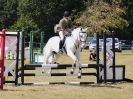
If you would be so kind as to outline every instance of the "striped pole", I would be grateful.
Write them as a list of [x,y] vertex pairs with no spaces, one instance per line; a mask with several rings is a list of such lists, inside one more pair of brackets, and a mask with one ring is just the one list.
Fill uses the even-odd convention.
[[[36,76],[34,77],[43,76],[49,76],[47,77],[54,76],[78,76],[78,73],[72,73],[74,74],[68,73],[48,73],[46,74],[42,73],[38,74],[40,73],[25,73],[24,76]],[[81,73],[82,76],[86,76],[90,75],[94,76],[98,75],[95,73]]]
[[34,82],[32,83],[26,83],[23,85],[38,85],[36,86],[41,85],[87,85],[91,84],[90,85],[95,83],[93,82]]
[[[75,66],[77,65],[73,64],[25,64],[24,68],[32,68],[39,67],[46,68],[50,68],[57,69],[55,68],[60,69],[65,69],[69,67],[73,68],[71,67],[80,68]],[[81,68],[92,68],[103,67],[103,65],[101,64],[81,64]]]

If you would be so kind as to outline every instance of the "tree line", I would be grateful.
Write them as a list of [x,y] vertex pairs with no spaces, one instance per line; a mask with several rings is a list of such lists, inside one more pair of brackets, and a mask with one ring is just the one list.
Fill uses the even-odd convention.
[[[115,35],[121,38],[122,39],[133,39],[133,1],[131,0],[0,0],[0,29],[4,28],[8,28],[8,30],[12,30],[14,31],[16,30],[37,31],[37,32],[44,31],[45,35],[45,42],[50,37],[54,35],[54,31],[53,29],[55,24],[57,24],[62,17],[63,16],[63,12],[66,10],[70,11],[73,17],[72,18],[74,24],[80,24],[85,27],[88,27],[88,32],[90,35],[97,31],[102,32],[107,32],[108,34],[113,30],[115,30]],[[27,33],[27,37],[29,35],[28,31]]]

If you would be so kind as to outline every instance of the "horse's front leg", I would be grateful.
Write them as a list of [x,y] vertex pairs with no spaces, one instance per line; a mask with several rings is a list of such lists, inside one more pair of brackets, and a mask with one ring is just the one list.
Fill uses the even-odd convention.
[[[67,50],[67,54],[74,62],[75,64],[77,60],[77,58],[71,50]],[[71,74],[75,73],[74,72],[74,65],[73,65],[71,70]]]
[[[80,62],[77,56],[75,55],[74,54],[72,51],[69,51],[67,52],[68,56],[72,58],[76,64],[76,67],[80,67],[79,68],[78,78],[81,78],[81,67],[80,69],[81,65]],[[71,71],[72,74],[74,71],[74,66]]]
[[78,78],[81,78],[82,74],[82,70],[80,61],[76,61],[76,68],[77,66],[79,70],[78,73]]
[[82,74],[81,76],[82,72],[82,66],[81,68],[82,65],[80,61],[80,50],[81,49],[77,50],[75,55],[76,55],[78,61],[76,61],[76,66],[77,66],[79,70],[78,74],[78,78],[81,78]]

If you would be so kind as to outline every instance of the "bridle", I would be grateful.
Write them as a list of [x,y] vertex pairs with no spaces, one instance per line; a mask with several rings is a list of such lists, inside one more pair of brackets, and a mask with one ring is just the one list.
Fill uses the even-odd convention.
[[[80,43],[85,43],[87,39],[87,33],[83,31],[82,31],[79,33]],[[86,34],[85,36],[86,36],[86,37],[83,37],[83,39],[82,39],[82,36],[84,36],[84,35],[81,34]],[[85,39],[84,39],[85,38]]]

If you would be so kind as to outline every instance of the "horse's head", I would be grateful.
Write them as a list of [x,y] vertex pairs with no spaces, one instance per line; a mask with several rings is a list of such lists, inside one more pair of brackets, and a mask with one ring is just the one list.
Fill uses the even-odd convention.
[[86,30],[87,32],[87,28],[83,29],[84,28],[76,28],[78,29],[74,29],[76,30],[71,34],[75,36],[75,37],[81,45],[81,48],[84,48],[86,45],[86,41],[87,35]]
[[87,32],[86,34],[87,28],[83,29],[84,28],[81,28],[79,34],[80,41],[81,45],[81,48],[85,48],[86,46]]

